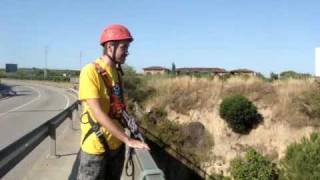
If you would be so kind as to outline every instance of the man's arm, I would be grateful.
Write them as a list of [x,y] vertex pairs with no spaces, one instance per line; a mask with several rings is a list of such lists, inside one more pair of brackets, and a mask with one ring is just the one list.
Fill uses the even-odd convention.
[[134,139],[130,139],[125,133],[124,131],[114,124],[114,123],[108,115],[104,112],[103,112],[101,104],[99,99],[87,99],[84,101],[86,101],[92,111],[93,114],[96,119],[99,123],[101,125],[106,128],[109,132],[121,141],[128,145],[130,147],[136,148],[149,149],[148,145],[140,141]]

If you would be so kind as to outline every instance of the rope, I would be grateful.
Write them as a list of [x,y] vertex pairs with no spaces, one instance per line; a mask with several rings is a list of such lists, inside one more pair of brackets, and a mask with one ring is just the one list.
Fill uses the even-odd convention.
[[[125,166],[126,170],[124,171],[126,171],[126,175],[129,177],[132,176],[132,180],[134,180],[134,167],[135,169],[132,157],[132,148],[129,148],[128,157],[128,159]],[[131,172],[130,174],[128,170],[129,168],[129,164],[132,168]]]

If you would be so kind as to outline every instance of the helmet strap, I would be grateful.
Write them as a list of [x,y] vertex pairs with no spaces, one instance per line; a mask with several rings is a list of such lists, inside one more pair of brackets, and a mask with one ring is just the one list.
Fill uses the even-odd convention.
[[117,70],[120,74],[122,77],[124,74],[124,72],[123,71],[120,63],[116,62],[115,58],[117,49],[118,49],[119,43],[118,41],[114,41],[113,48],[114,46],[112,56],[110,56],[107,52],[106,54],[111,61],[115,64]]

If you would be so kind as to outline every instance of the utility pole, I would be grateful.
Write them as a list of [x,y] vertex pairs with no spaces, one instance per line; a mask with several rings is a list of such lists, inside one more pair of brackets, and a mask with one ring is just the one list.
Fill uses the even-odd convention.
[[82,51],[80,51],[79,64],[80,68],[79,66],[79,72],[81,70],[82,66]]
[[44,73],[44,79],[47,79],[47,62],[48,50],[48,46],[45,46],[45,50],[44,54],[45,52],[44,57],[45,64]]

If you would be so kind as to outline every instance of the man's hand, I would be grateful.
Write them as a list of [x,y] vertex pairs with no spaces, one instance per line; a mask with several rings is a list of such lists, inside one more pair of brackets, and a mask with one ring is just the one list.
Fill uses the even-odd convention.
[[138,140],[132,139],[130,137],[126,143],[129,147],[141,149],[150,150],[149,146],[146,144]]

